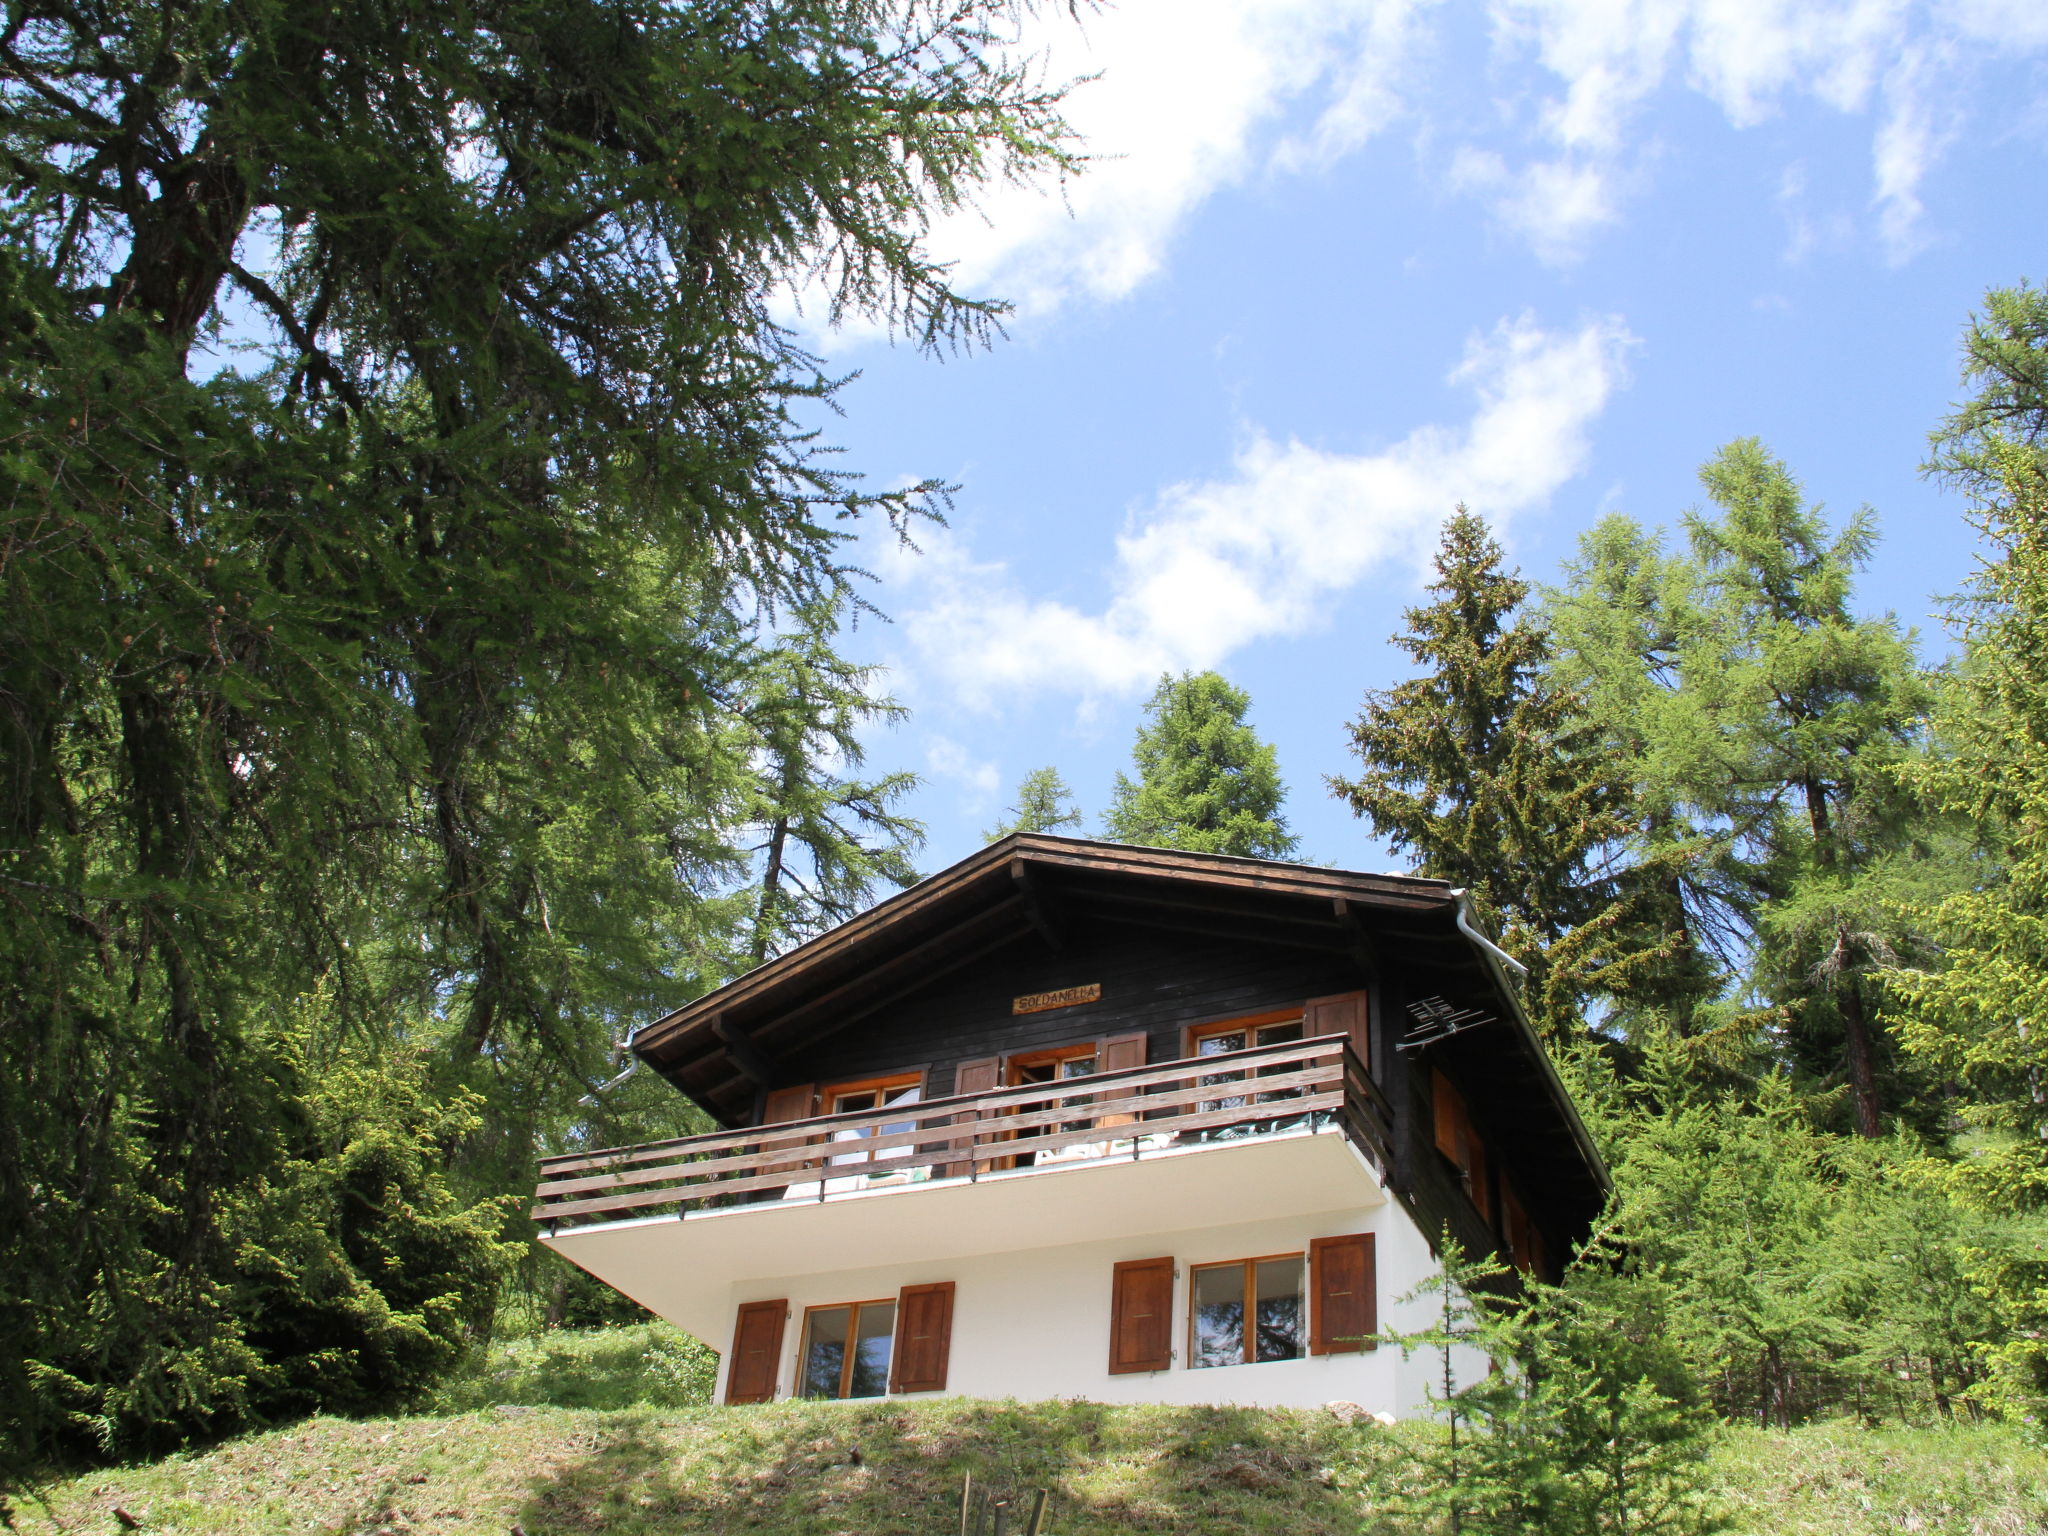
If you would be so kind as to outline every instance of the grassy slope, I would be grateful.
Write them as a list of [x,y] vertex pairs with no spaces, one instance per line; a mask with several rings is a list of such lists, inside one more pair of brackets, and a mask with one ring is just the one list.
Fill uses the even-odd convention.
[[[1386,1529],[1362,1518],[1421,1428],[1343,1430],[1325,1414],[946,1401],[916,1404],[781,1404],[749,1409],[640,1410],[494,1409],[447,1417],[355,1422],[325,1419],[149,1466],[88,1475],[49,1490],[50,1508],[19,1511],[25,1531],[115,1532],[117,1505],[154,1531],[230,1536],[295,1532],[380,1536],[558,1536],[662,1536],[754,1532],[793,1536],[931,1536],[947,1531],[964,1471],[1005,1488],[1052,1487],[1054,1536],[1127,1536],[1156,1532],[1357,1536]],[[1717,1459],[1738,1536],[1914,1532],[1929,1536],[2032,1536],[2048,1527],[2048,1457],[2005,1431],[1865,1430],[1823,1425],[1784,1436],[1732,1431]]]

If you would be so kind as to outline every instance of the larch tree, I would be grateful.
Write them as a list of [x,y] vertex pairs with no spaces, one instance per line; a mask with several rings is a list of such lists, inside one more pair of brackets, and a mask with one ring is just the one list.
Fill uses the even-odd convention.
[[0,1407],[10,1457],[131,1449],[262,1420],[291,1343],[253,1328],[237,1275],[241,1217],[305,1120],[278,1011],[293,996],[323,1000],[314,1059],[351,1041],[429,1032],[446,1071],[484,1094],[479,1136],[511,1159],[599,1073],[619,1016],[676,997],[676,957],[745,864],[720,819],[741,772],[714,684],[733,670],[722,638],[847,588],[843,546],[857,518],[901,525],[929,507],[936,485],[867,493],[805,424],[835,388],[774,308],[776,294],[808,284],[821,319],[866,315],[925,348],[987,338],[1001,307],[957,290],[922,235],[981,184],[1074,167],[1054,88],[1004,46],[1014,0],[774,0],[669,8],[622,0],[488,0],[440,13],[217,0],[11,9],[0,39],[0,321],[9,363],[0,409],[0,1075]]
[[905,888],[918,878],[912,859],[924,842],[924,827],[898,808],[919,782],[914,774],[899,772],[871,778],[856,773],[864,761],[863,729],[902,718],[903,707],[874,691],[875,669],[848,663],[832,649],[837,619],[830,609],[806,611],[797,630],[764,647],[746,669],[744,702],[738,713],[752,739],[750,789],[745,820],[761,829],[761,841],[748,851],[758,860],[757,901],[745,957],[751,966],[859,913],[886,887]]
[[1195,852],[1283,859],[1298,846],[1281,813],[1285,796],[1273,747],[1259,738],[1247,722],[1250,696],[1213,671],[1164,675],[1147,704],[1145,723],[1139,727],[1132,752],[1136,779],[1118,773],[1104,821],[1105,835],[1120,841]]
[[1084,818],[1071,789],[1057,767],[1047,766],[1029,771],[1020,782],[1016,804],[1010,808],[1007,818],[984,834],[984,841],[991,843],[1016,833],[1050,833],[1081,828]]
[[1619,986],[1635,929],[1616,900],[1609,860],[1628,827],[1622,813],[1628,795],[1575,696],[1549,684],[1546,635],[1524,606],[1530,589],[1511,569],[1483,519],[1461,506],[1444,525],[1427,604],[1406,610],[1407,629],[1392,638],[1423,671],[1393,689],[1369,691],[1349,734],[1361,767],[1354,778],[1332,777],[1329,787],[1398,852],[1414,857],[1418,872],[1468,889],[1485,919],[1502,927],[1504,942],[1531,971],[1531,1003],[1554,1039],[1577,1033],[1584,997],[1603,983]]
[[1880,1081],[1888,1054],[1870,974],[1891,962],[1915,937],[1892,918],[1894,878],[1913,862],[1911,809],[1899,793],[1897,770],[1913,752],[1929,698],[1908,637],[1892,618],[1859,619],[1849,609],[1854,575],[1875,541],[1874,519],[1866,508],[1832,533],[1785,465],[1753,438],[1729,443],[1700,473],[1719,515],[1694,514],[1686,520],[1711,610],[1713,661],[1691,680],[1730,777],[1760,809],[1747,829],[1771,900],[1758,917],[1757,975],[1768,995],[1789,1009],[1788,1045],[1809,1071],[1847,1084],[1856,1128],[1867,1137],[1883,1134],[1888,1105]]

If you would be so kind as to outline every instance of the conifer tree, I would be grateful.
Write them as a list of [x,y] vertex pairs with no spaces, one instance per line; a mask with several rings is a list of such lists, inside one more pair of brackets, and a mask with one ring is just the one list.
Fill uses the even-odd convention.
[[1146,707],[1146,723],[1139,727],[1133,751],[1136,780],[1119,772],[1104,823],[1107,836],[1120,841],[1199,852],[1283,859],[1298,846],[1281,813],[1284,793],[1273,748],[1259,739],[1245,719],[1250,703],[1248,695],[1215,672],[1164,674]]
[[924,841],[924,827],[895,808],[917,785],[917,776],[903,771],[868,780],[851,772],[864,761],[863,727],[901,719],[903,707],[873,692],[874,669],[849,663],[832,650],[837,612],[829,606],[806,609],[797,630],[767,647],[748,670],[741,719],[752,737],[750,790],[744,818],[762,829],[763,840],[748,851],[759,860],[758,896],[747,946],[747,963],[757,966],[775,953],[853,916],[873,901],[879,886],[908,887],[918,878],[911,860]]
[[726,640],[759,618],[844,592],[850,519],[900,525],[928,510],[935,485],[871,493],[831,462],[804,419],[834,388],[773,308],[772,295],[818,278],[826,317],[866,315],[931,348],[986,339],[1001,306],[957,291],[921,237],[979,184],[1072,165],[1054,89],[996,39],[1024,7],[1012,0],[782,0],[732,7],[492,0],[434,11],[213,0],[10,13],[0,70],[0,321],[9,367],[0,407],[0,936],[0,1366],[7,1453],[110,1452],[239,1427],[249,1381],[296,1343],[243,1306],[231,1210],[267,1186],[303,1106],[266,1040],[280,1001],[319,991],[336,1037],[381,1038],[422,999],[447,1072],[486,1090],[481,1140],[515,1164],[588,1086],[622,1015],[677,997],[677,952],[708,943],[740,853],[725,835],[742,771],[712,685],[732,671]]
[[1867,1137],[1883,1134],[1886,1103],[1879,1081],[1887,1052],[1869,975],[1916,941],[1889,916],[1896,860],[1911,857],[1911,809],[1898,794],[1896,771],[1909,757],[1928,698],[1907,636],[1892,618],[1856,619],[1849,608],[1853,576],[1875,542],[1874,516],[1865,508],[1832,534],[1785,465],[1753,438],[1729,443],[1700,473],[1720,516],[1693,515],[1686,520],[1712,612],[1712,663],[1690,678],[1731,783],[1744,787],[1746,828],[1773,901],[1760,916],[1759,980],[1792,1010],[1791,1042],[1811,1072],[1847,1081],[1857,1129]]
[[2048,1215],[2048,932],[2048,476],[2033,443],[1985,436],[1977,450],[2000,477],[2000,490],[1974,517],[1991,550],[1972,591],[1951,615],[1966,644],[1965,660],[1943,691],[1937,717],[1939,750],[1912,766],[1915,785],[1942,807],[1990,831],[1994,855],[1983,878],[1922,913],[1942,941],[1945,964],[1895,967],[1885,978],[1905,1003],[1901,1031],[1907,1051],[1965,1089],[1965,1111],[1978,1132],[1976,1153],[1942,1169],[1944,1180],[1966,1208],[2019,1224],[2007,1239],[1973,1243],[1971,1280],[1996,1310],[1998,1326],[1982,1346],[1997,1400],[2014,1415],[2038,1422],[2048,1411],[2048,1264],[2040,1235]]
[[1531,971],[1532,999],[1547,1028],[1560,1036],[1576,1029],[1581,998],[1605,971],[1628,963],[1625,922],[1605,860],[1624,832],[1625,784],[1615,777],[1574,697],[1546,683],[1546,636],[1523,607],[1530,588],[1505,563],[1484,521],[1461,506],[1444,526],[1429,604],[1406,610],[1407,630],[1393,638],[1426,671],[1391,690],[1369,692],[1349,731],[1362,768],[1354,779],[1332,778],[1329,786],[1397,850],[1416,857],[1418,872],[1467,888]]
[[984,840],[991,843],[1017,833],[1052,833],[1081,827],[1083,818],[1072,791],[1056,767],[1046,766],[1029,771],[1020,782],[1016,804],[1010,809],[1008,818],[984,834]]

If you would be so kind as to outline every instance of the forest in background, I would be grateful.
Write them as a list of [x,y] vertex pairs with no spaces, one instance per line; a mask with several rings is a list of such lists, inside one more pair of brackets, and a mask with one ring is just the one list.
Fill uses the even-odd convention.
[[[12,10],[0,46],[0,327],[9,339],[0,446],[0,1488],[77,1459],[147,1455],[303,1416],[419,1405],[493,1337],[623,1316],[619,1303],[536,1253],[521,1210],[538,1154],[700,1129],[694,1110],[650,1075],[621,1075],[630,1030],[915,879],[909,777],[862,773],[861,738],[896,712],[840,640],[876,592],[843,559],[852,529],[939,515],[948,487],[866,492],[807,426],[836,384],[775,318],[772,295],[799,278],[933,350],[992,340],[1001,305],[954,291],[920,245],[928,221],[990,181],[1076,170],[1057,90],[986,46],[1012,0],[781,0],[687,8],[490,0],[438,32],[391,12],[260,3]],[[1853,587],[1875,520],[1829,521],[1761,442],[1727,444],[1702,470],[1707,507],[1667,530],[1605,520],[1551,586],[1526,583],[1471,513],[1448,521],[1429,598],[1406,619],[1414,680],[1364,700],[1355,775],[1328,786],[1420,871],[1463,884],[1531,973],[1527,1001],[1611,1158],[1620,1188],[1593,1262],[1511,1314],[1446,1308],[1442,1329],[1524,1362],[1461,1407],[1496,1431],[1450,1448],[1551,1511],[1598,1496],[1557,1473],[1570,1447],[1631,1446],[1620,1483],[1678,1487],[1711,1419],[2039,1417],[2048,1395],[2048,1107],[2040,1033],[2048,1008],[2048,296],[2025,286],[1993,291],[1965,331],[1962,400],[1929,449],[1985,541],[1983,574],[1952,611],[1958,658],[1930,668],[1895,622],[1859,613]],[[1277,765],[1224,678],[1163,678],[1100,830],[1127,840],[1281,858],[1293,852]],[[1078,828],[1071,790],[1043,769],[1001,830]]]

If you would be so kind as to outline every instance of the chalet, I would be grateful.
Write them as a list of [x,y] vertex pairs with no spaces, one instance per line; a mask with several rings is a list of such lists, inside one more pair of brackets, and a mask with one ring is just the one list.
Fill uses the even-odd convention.
[[677,1140],[549,1159],[533,1213],[554,1250],[722,1352],[725,1402],[920,1394],[1301,1406],[1342,1398],[1396,1416],[1420,1408],[1431,1365],[1370,1342],[1432,1265],[1439,1233],[1536,1271],[1551,1271],[1585,1236],[1606,1190],[1603,1164],[1518,1004],[1507,957],[1473,926],[1459,891],[1431,880],[1020,834],[1001,841],[637,1032],[632,1049],[724,1129]]

